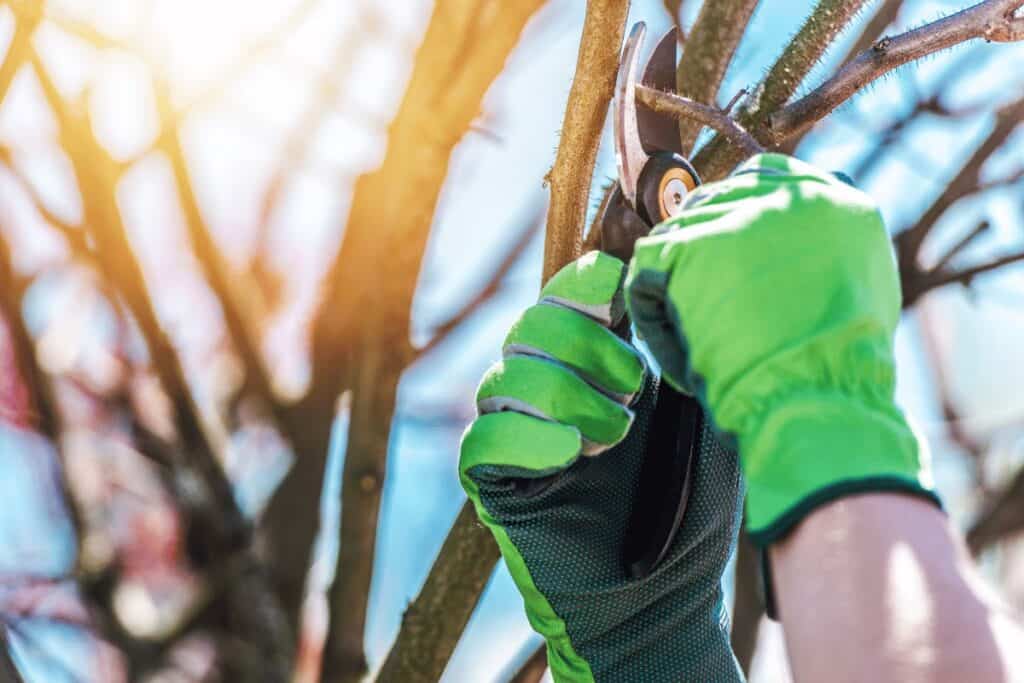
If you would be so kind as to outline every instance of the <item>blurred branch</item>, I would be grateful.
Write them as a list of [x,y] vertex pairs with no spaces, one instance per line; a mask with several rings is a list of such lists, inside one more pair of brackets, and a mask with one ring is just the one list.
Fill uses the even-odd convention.
[[806,129],[824,117],[866,85],[899,66],[966,41],[982,38],[988,41],[1011,42],[1024,39],[1024,18],[1014,18],[1013,13],[1024,4],[1024,0],[990,0],[894,37],[883,38],[848,62],[833,76],[804,97],[770,114],[764,134],[771,143],[775,144]]
[[4,60],[0,68],[0,103],[4,100],[16,74],[29,57],[31,45],[31,37],[41,17],[40,7],[36,6],[18,15],[14,27],[14,31],[8,46]]
[[7,683],[25,683],[14,661],[10,651],[10,640],[6,625],[0,622],[0,681]]
[[[498,4],[446,0],[436,3],[403,98],[390,129],[383,165],[358,179],[341,248],[326,277],[320,306],[313,324],[311,389],[296,407],[305,421],[308,414],[333,416],[339,392],[350,388],[352,408],[342,482],[341,537],[334,582],[329,592],[330,625],[324,651],[323,680],[357,681],[366,671],[363,643],[381,497],[397,383],[410,357],[409,326],[411,306],[434,213],[454,148],[475,122],[484,97],[542,0]],[[329,430],[304,443],[294,466],[272,498],[262,519],[276,575],[290,614],[297,614],[317,526],[319,500],[309,492],[321,489],[329,435]],[[419,653],[421,660],[440,655]]]
[[[758,2],[757,0],[718,0],[702,3],[700,11],[686,42],[677,70],[676,93],[704,105],[714,105],[722,81]],[[709,124],[697,118],[681,117],[679,121],[680,133],[684,154],[689,154],[702,127]]]
[[[742,106],[742,110],[736,118],[741,126],[761,142],[769,142],[767,124],[772,113],[784,105],[793,95],[806,76],[836,37],[850,22],[864,4],[866,0],[820,0],[813,11],[773,65],[759,86],[752,90],[752,95]],[[712,181],[723,177],[745,158],[743,149],[735,146],[724,135],[718,134],[703,147],[693,160],[704,181]]]
[[919,299],[926,292],[948,284],[959,283],[966,286],[971,284],[972,280],[977,276],[1024,260],[1024,251],[1019,251],[992,259],[982,263],[960,269],[934,269],[924,273],[910,283],[905,291],[904,296],[908,306]]
[[500,290],[504,280],[536,236],[544,228],[544,211],[542,206],[537,214],[526,221],[516,238],[506,251],[502,259],[493,270],[483,287],[479,288],[474,296],[446,321],[437,327],[429,341],[423,346],[416,350],[414,362],[425,356],[444,342],[454,330],[458,328],[492,299]]
[[362,3],[360,7],[361,14],[355,23],[359,28],[350,32],[338,40],[334,54],[329,61],[329,66],[317,80],[314,86],[314,97],[300,115],[298,121],[284,143],[282,154],[268,182],[261,206],[259,222],[257,226],[257,245],[264,244],[272,216],[283,195],[287,181],[306,158],[309,150],[316,143],[315,129],[336,106],[339,95],[348,89],[356,57],[360,49],[374,38],[378,17]]
[[609,105],[614,89],[625,23],[629,7],[629,0],[588,0],[574,78],[567,101],[556,159],[545,179],[552,193],[548,211],[542,278],[545,282],[562,267],[580,255],[594,165]]
[[10,149],[0,144],[0,162],[25,193],[35,209],[48,224],[63,236],[72,257],[83,262],[89,263],[94,261],[94,255],[89,246],[84,230],[67,222],[50,210],[34,185],[14,164]]
[[895,238],[901,273],[905,286],[911,286],[903,292],[907,306],[927,290],[918,284],[919,279],[922,286],[927,280],[927,274],[919,264],[919,254],[924,241],[943,214],[960,199],[975,193],[981,188],[980,171],[985,163],[1006,141],[1024,117],[1024,97],[1001,108],[997,113],[994,128],[955,175],[947,186],[925,211],[915,225],[899,233]]
[[1022,468],[1007,487],[991,500],[972,525],[967,534],[967,544],[973,554],[977,555],[989,546],[1010,535],[1024,530],[1024,468]]
[[36,359],[35,344],[25,324],[22,309],[22,298],[25,288],[14,270],[11,251],[4,235],[0,231],[0,318],[5,322],[12,343],[14,360],[22,382],[28,391],[29,402],[34,418],[26,421],[43,435],[56,442],[60,432],[57,403],[51,389],[49,379],[40,367]]
[[[872,147],[851,172],[852,177],[861,182],[867,177],[910,127],[924,115],[931,115],[948,119],[956,119],[966,117],[980,112],[982,108],[978,106],[970,106],[951,108],[942,102],[942,92],[938,91],[927,97],[918,97],[910,110],[897,118],[888,125],[876,136]],[[942,88],[946,88],[957,80],[966,68],[977,64],[975,50],[967,50],[942,71],[936,81]],[[786,142],[788,146],[791,141],[800,139],[804,134],[798,134]]]
[[118,206],[116,194],[119,167],[97,141],[86,113],[72,110],[61,97],[36,52],[31,53],[32,64],[48,104],[58,123],[60,140],[71,161],[83,204],[84,223],[93,239],[103,275],[127,305],[147,345],[152,366],[171,405],[182,458],[180,465],[202,489],[198,496],[208,509],[196,529],[216,564],[230,566],[237,572],[222,601],[236,634],[257,643],[261,661],[252,661],[267,681],[286,681],[290,670],[291,638],[272,593],[267,589],[251,555],[249,526],[235,500],[233,489],[202,426],[199,409],[194,401],[177,353],[160,324],[148,292],[141,267],[131,247]]
[[45,3],[38,0],[7,0],[2,4],[7,4],[18,18],[23,20],[34,21],[42,18],[64,32],[80,39],[98,49],[119,49],[129,52],[135,51],[131,46],[105,34],[86,24],[68,18],[58,14],[45,7]]
[[749,677],[750,669],[757,644],[762,618],[765,613],[764,604],[760,594],[759,552],[750,539],[744,525],[740,532],[736,555],[734,583],[735,587],[731,636],[731,644],[736,658],[745,676]]
[[657,112],[676,117],[681,121],[688,120],[699,123],[698,129],[707,126],[717,131],[743,150],[746,155],[752,155],[764,151],[762,145],[725,112],[714,106],[706,105],[689,98],[655,89],[642,85],[636,85],[637,100]]
[[508,683],[540,683],[548,667],[547,652],[546,644],[542,643],[532,653],[513,676],[509,679]]
[[[209,80],[199,92],[194,95],[170,116],[164,119],[153,144],[159,146],[163,137],[179,127],[187,116],[209,105],[220,97],[244,72],[280,46],[301,23],[308,17],[318,4],[318,0],[301,0],[290,12],[275,25],[274,29],[245,47],[239,55]],[[125,165],[130,165],[150,153],[153,149],[145,149],[134,158],[127,161]]]
[[662,0],[665,10],[668,14],[672,23],[676,26],[677,34],[680,41],[685,41],[685,33],[682,16],[685,0]]
[[489,531],[479,523],[473,505],[467,501],[462,507],[438,555],[418,596],[408,607],[403,615],[401,628],[377,679],[378,683],[433,683],[439,679],[473,611],[499,557],[498,549]]
[[[177,192],[184,216],[190,245],[208,283],[218,300],[231,344],[241,361],[244,372],[244,383],[236,395],[253,394],[279,424],[287,426],[281,415],[268,372],[259,349],[257,323],[242,305],[256,285],[252,282],[240,283],[241,274],[233,271],[221,252],[203,217],[196,198],[184,150],[181,143],[178,128],[168,127],[158,147],[169,159]],[[155,86],[159,111],[164,122],[171,116],[169,96],[162,82],[157,82]],[[286,434],[286,438],[292,441],[294,434]]]

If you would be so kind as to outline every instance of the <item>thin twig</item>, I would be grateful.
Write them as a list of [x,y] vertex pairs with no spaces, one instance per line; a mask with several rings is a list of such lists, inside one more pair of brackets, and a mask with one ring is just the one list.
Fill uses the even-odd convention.
[[746,153],[750,155],[764,151],[763,146],[735,120],[731,118],[723,111],[714,106],[706,105],[689,98],[655,89],[642,85],[637,85],[636,92],[638,101],[660,113],[674,116],[680,119],[687,118],[718,131]]
[[1009,42],[1024,39],[1024,18],[1015,18],[1012,13],[1024,4],[1024,0],[990,0],[894,37],[883,38],[849,62],[832,77],[807,95],[770,115],[768,132],[775,144],[813,125],[866,85],[899,66],[972,39],[982,39],[999,42]]

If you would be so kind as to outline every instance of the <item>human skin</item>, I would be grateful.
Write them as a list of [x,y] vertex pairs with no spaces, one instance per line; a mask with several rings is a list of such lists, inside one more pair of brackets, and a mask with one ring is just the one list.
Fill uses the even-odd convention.
[[841,498],[812,512],[790,535],[770,547],[773,586],[791,667],[796,681],[885,681],[942,683],[1024,681],[1024,631],[1018,618],[994,598],[982,583],[958,533],[952,529],[946,516],[932,504],[907,495],[875,493]]

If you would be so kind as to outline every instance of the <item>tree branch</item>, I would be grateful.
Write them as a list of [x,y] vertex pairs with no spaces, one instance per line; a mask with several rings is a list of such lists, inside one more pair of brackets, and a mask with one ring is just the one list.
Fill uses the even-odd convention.
[[[883,0],[843,58],[840,63],[840,68],[846,64],[881,38],[884,32],[897,18],[906,0]],[[805,136],[812,130],[808,128],[803,131],[790,136],[779,146],[779,150],[788,154],[793,154]],[[860,178],[858,174],[854,174],[853,178]]]
[[[722,81],[757,4],[757,0],[718,0],[702,3],[700,11],[686,42],[677,70],[676,90],[678,94],[704,105],[714,105]],[[696,118],[679,118],[680,135],[684,154],[689,154],[703,125],[710,125]]]
[[629,7],[629,0],[588,0],[574,78],[567,102],[562,128],[562,136],[554,164],[546,178],[551,190],[544,255],[543,278],[545,282],[562,267],[580,255],[594,165],[609,105],[613,94],[626,18]]
[[1013,14],[1024,2],[1020,0],[989,0],[898,36],[880,40],[846,64],[832,77],[807,95],[771,114],[767,131],[771,143],[776,144],[790,136],[800,133],[824,117],[866,85],[899,66],[969,40],[983,38],[990,41],[1007,42],[1024,39],[1024,18],[1013,18]]
[[[737,119],[741,126],[763,143],[771,141],[768,123],[770,115],[786,103],[838,34],[843,30],[864,4],[866,0],[820,0],[797,34],[773,65],[764,79],[745,104]],[[694,159],[695,166],[705,181],[721,179],[744,158],[744,151],[729,142],[728,138],[719,133],[703,147]]]
[[[474,124],[484,97],[543,0],[498,4],[445,0],[437,3],[418,53],[410,81],[390,130],[384,161],[379,169],[358,179],[341,249],[327,276],[323,302],[313,329],[313,396],[334,402],[341,387],[351,388],[353,408],[343,471],[341,538],[334,583],[329,591],[330,625],[324,651],[323,681],[356,681],[366,672],[363,639],[390,429],[398,380],[409,358],[409,324],[410,312],[434,212],[445,179],[453,149]],[[290,486],[286,479],[263,519],[296,511],[294,497],[290,510],[279,505],[293,496],[302,496],[303,520],[311,526],[297,531],[295,517],[276,517],[274,540],[301,535],[297,558],[304,563],[289,569],[303,576],[316,529],[318,500]],[[303,454],[295,465],[323,474],[322,454]],[[416,658],[447,657],[447,652],[421,653]],[[319,460],[303,463],[303,458],[311,455]]]
[[992,500],[988,504],[975,521],[967,533],[967,543],[970,550],[974,555],[978,555],[989,546],[1010,535],[1024,530],[1024,468],[1022,468],[1007,487]]
[[642,85],[636,85],[637,100],[657,112],[676,117],[681,121],[685,119],[699,123],[698,129],[707,126],[717,131],[741,149],[748,156],[764,151],[763,146],[726,113],[714,106],[703,104],[692,99],[671,93],[664,92]]
[[202,487],[201,497],[208,509],[194,530],[212,555],[209,562],[237,569],[238,573],[224,597],[224,608],[233,631],[254,644],[261,657],[251,662],[268,681],[286,681],[290,671],[291,638],[274,597],[268,589],[251,553],[249,526],[235,500],[233,489],[205,432],[177,353],[161,326],[148,293],[143,273],[129,242],[116,197],[118,166],[95,138],[90,120],[67,107],[35,51],[30,58],[48,104],[57,119],[61,140],[69,156],[82,199],[84,221],[94,241],[104,277],[126,303],[146,343],[153,368],[170,402],[184,467]]
[[540,683],[548,667],[547,652],[546,644],[542,643],[534,649],[530,655],[514,675],[509,679],[508,683]]
[[896,236],[895,241],[902,271],[906,269],[919,270],[918,257],[924,241],[939,219],[951,206],[961,199],[978,191],[980,184],[980,172],[982,167],[995,151],[1000,148],[1024,118],[1024,97],[1003,107],[997,112],[995,125],[990,133],[956,174],[948,185],[925,211],[915,225],[901,232]]
[[[157,148],[164,153],[170,163],[178,196],[185,220],[186,231],[192,250],[208,284],[216,296],[222,312],[229,340],[240,359],[244,372],[244,383],[237,395],[248,393],[256,397],[270,414],[279,428],[286,428],[289,424],[281,419],[282,413],[273,389],[271,380],[258,345],[258,323],[240,303],[250,298],[249,293],[255,286],[251,283],[238,283],[243,276],[233,270],[223,257],[202,215],[194,191],[190,173],[178,129],[168,124],[173,114],[170,108],[170,99],[162,80],[154,79],[158,109],[166,131]],[[296,435],[285,433],[286,440],[293,441]]]
[[0,620],[0,680],[4,683],[25,683],[18,669],[10,652],[10,639],[6,625]]
[[401,630],[386,659],[377,683],[432,683],[439,679],[473,611],[499,557],[498,549],[489,531],[479,523],[472,503],[466,502],[462,507],[441,549],[417,598],[410,604],[403,616]]

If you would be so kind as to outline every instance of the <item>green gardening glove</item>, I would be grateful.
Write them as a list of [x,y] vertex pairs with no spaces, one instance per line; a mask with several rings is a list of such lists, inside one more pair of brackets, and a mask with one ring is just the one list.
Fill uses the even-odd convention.
[[827,173],[782,154],[761,154],[745,162],[729,179],[703,186],[689,196],[683,213],[637,243],[626,286],[630,314],[670,383],[697,396],[711,414],[718,430],[738,446],[747,485],[747,526],[755,542],[764,545],[780,537],[817,506],[841,496],[868,491],[902,491],[937,501],[918,441],[894,401],[894,333],[901,310],[900,284],[889,240],[877,207],[868,196]]
[[611,331],[625,314],[621,286],[625,266],[616,258],[594,251],[559,272],[542,291],[541,302],[526,311],[505,339],[502,360],[489,370],[476,393],[480,415],[463,436],[459,468],[461,481],[482,522],[491,530],[520,592],[532,627],[546,639],[549,666],[557,683],[602,681],[643,682],[713,681],[717,683],[743,680],[729,646],[728,619],[723,605],[721,578],[738,530],[741,487],[737,456],[719,445],[708,426],[701,430],[687,512],[665,558],[645,578],[632,579],[624,564],[627,529],[636,498],[641,465],[654,440],[650,427],[660,388],[636,349]]

